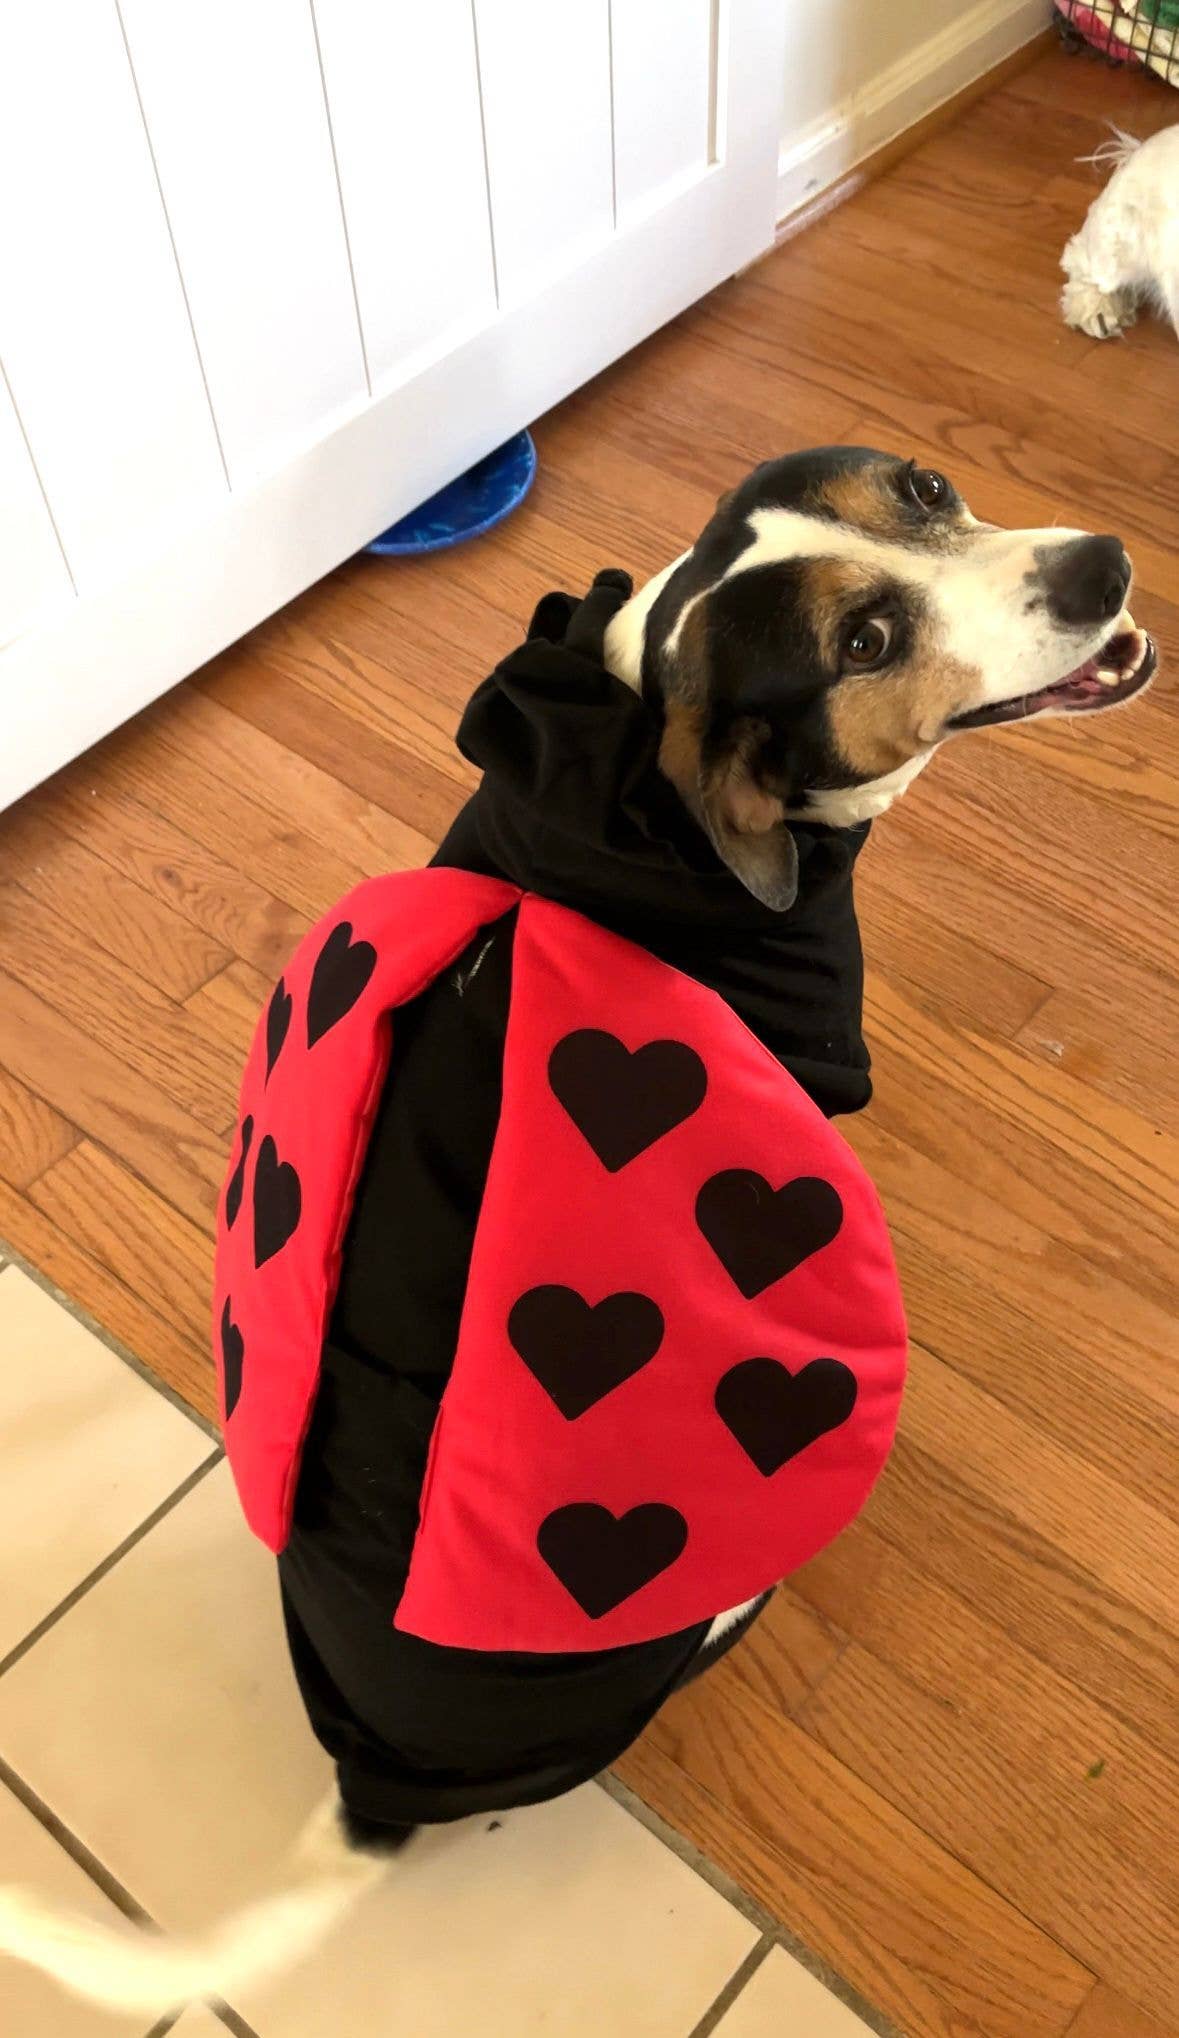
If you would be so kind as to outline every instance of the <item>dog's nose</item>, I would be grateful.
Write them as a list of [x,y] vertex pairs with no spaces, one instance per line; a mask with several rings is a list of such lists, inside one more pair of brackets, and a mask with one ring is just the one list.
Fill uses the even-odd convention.
[[1114,535],[1099,535],[1074,539],[1050,555],[1043,568],[1049,608],[1056,621],[1076,627],[1114,620],[1123,608],[1131,577],[1131,565],[1121,541]]

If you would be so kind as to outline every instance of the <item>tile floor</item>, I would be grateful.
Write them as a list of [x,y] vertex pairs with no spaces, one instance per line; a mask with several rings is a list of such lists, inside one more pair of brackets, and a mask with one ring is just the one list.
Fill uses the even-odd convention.
[[[244,1532],[227,1470],[212,1440],[16,1265],[0,1268],[0,1762],[137,1904],[166,1929],[197,1925],[268,1886],[292,1839],[328,1785],[328,1767],[305,1726],[286,1664],[270,1559]],[[493,2038],[611,2033],[613,2038],[858,2038],[869,2028],[717,1888],[604,1790],[591,1785],[552,1805],[428,1834],[320,1948],[277,1982],[242,1996],[227,2017],[192,2006],[173,2027],[180,2038],[250,2031],[262,2038],[339,2038],[340,2033]],[[115,1915],[107,1894],[0,1780],[0,1880],[27,1883],[76,1908]],[[0,1963],[0,2028],[31,2038],[148,2038],[143,2021],[89,2009],[17,1964]]]

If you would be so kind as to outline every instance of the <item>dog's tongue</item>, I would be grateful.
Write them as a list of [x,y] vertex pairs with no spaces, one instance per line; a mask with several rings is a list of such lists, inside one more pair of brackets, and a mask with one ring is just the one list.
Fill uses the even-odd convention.
[[1095,699],[1120,685],[1141,662],[1148,641],[1126,611],[1120,619],[1116,633],[1091,657],[1062,679],[1031,697],[1034,701]]

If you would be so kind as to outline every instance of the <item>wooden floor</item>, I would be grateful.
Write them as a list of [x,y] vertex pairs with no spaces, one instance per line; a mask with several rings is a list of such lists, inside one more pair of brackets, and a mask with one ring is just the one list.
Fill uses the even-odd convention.
[[1098,186],[1076,162],[1111,116],[1141,133],[1179,116],[1168,92],[1052,51],[868,189],[605,374],[537,427],[541,476],[528,506],[491,538],[428,563],[352,562],[0,821],[0,1233],[197,1405],[215,1406],[205,1329],[210,1229],[253,1014],[299,932],[359,876],[424,859],[470,783],[450,744],[460,705],[551,584],[580,588],[603,563],[649,574],[690,541],[721,491],[758,457],[809,443],[851,438],[943,464],[985,518],[1120,531],[1137,561],[1140,617],[1160,638],[1164,676],[1148,702],[1100,723],[971,737],[948,750],[878,833],[860,868],[877,1101],[850,1135],[881,1187],[897,1239],[915,1344],[900,1443],[864,1519],[780,1595],[774,1612],[719,1673],[669,1707],[621,1773],[913,2038],[1157,2038],[1179,2031],[1179,1099],[1179,569],[1179,345],[1156,324],[1100,347],[1057,323],[1058,253]]

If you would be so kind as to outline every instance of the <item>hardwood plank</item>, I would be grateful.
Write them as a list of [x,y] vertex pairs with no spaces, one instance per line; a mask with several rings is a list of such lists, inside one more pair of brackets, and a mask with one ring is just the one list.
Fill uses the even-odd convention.
[[115,790],[102,770],[99,785],[86,785],[87,774],[79,764],[54,780],[51,796],[54,820],[98,857],[165,901],[222,948],[265,973],[276,969],[310,924],[309,918],[262,888],[225,858],[132,797]]
[[137,973],[169,999],[182,1000],[230,960],[230,951],[138,883],[120,873],[65,832],[32,803],[26,802],[0,822],[0,857],[20,860],[22,889],[107,955],[131,961]]
[[[1085,915],[1079,886],[1071,906],[1037,882],[1034,869],[1012,857],[1001,856],[994,841],[984,849],[956,789],[972,790],[979,767],[947,757],[937,759],[908,797],[889,814],[864,856],[865,940],[871,954],[875,937],[871,918],[874,898],[883,892],[891,901],[916,901],[934,929],[948,937],[971,930],[1004,960],[1026,968],[1034,961],[1037,972],[1052,986],[1100,984],[1112,1016],[1132,1011],[1159,988],[1160,974],[1133,944],[1114,944]],[[947,817],[944,829],[926,828],[914,805],[928,797]],[[1163,976],[1163,989],[1173,980]]]
[[1112,1038],[1110,1002],[1096,990],[1071,989],[1054,992],[1014,1035],[1020,1046],[1116,1103],[1142,1112],[1147,1121],[1171,1137],[1179,1136],[1179,1100],[1174,1091],[1175,990],[1160,978],[1119,1018],[1116,1033]]
[[179,687],[144,718],[144,727],[158,736],[173,760],[188,752],[202,756],[207,773],[250,808],[260,808],[284,828],[295,818],[323,848],[347,860],[365,876],[420,863],[432,847],[420,833],[375,803],[363,799],[325,773],[288,754],[283,745],[256,729],[245,727],[194,687]]
[[[1164,1757],[1139,1731],[1114,1717],[1102,1701],[1054,1671],[969,1601],[964,1587],[954,1592],[930,1577],[912,1554],[890,1543],[864,1517],[793,1578],[792,1595],[825,1621],[842,1618],[854,1621],[857,1646],[918,1687],[967,1732],[972,1726],[1010,1749],[1013,1764],[1036,1771],[1028,1787],[1072,1792],[1084,1785],[1070,1815],[1138,1866],[1157,1867],[1168,1889],[1179,1874],[1169,1839],[1179,1815],[1179,1764]],[[800,1709],[803,1724],[812,1730],[827,1702],[828,1686],[813,1683]]]
[[232,1119],[233,1109],[223,1057],[192,1016],[141,978],[131,966],[114,960],[16,885],[0,882],[0,945],[6,973],[44,1000],[95,1043],[117,1057],[133,1042],[132,1052],[159,1087],[213,1133],[225,1132]]
[[1161,2023],[1143,2013],[1114,1990],[1100,1983],[1092,1992],[1076,2021],[1070,2028],[1069,2038],[1175,2038],[1178,2029],[1172,2010]]
[[838,1658],[848,1639],[836,1622],[825,1617],[812,1602],[801,1600],[788,1585],[782,1585],[749,1633],[724,1661],[723,1672],[785,1717],[794,1717]]
[[1042,1537],[1049,1546],[1067,1551],[1074,1567],[1088,1571],[1117,1600],[1156,1620],[1164,1634],[1175,1610],[1175,1582],[1179,1575],[1179,1524],[1107,1475],[1073,1456],[916,1345],[912,1351],[904,1413],[907,1442],[972,1487],[994,1512]]
[[197,991],[187,1002],[187,1009],[199,1015],[208,1030],[215,1031],[232,1054],[234,1066],[243,1070],[260,1014],[269,1000],[276,979],[276,975],[265,975],[240,960],[233,963]]
[[871,957],[887,958],[890,979],[931,1000],[947,1023],[973,1026],[999,1039],[1021,1039],[1053,995],[1051,985],[1027,967],[1008,962],[983,943],[978,931],[933,920],[920,900],[889,891],[875,882],[876,860],[867,861],[860,888],[860,913]]
[[326,716],[320,698],[291,679],[274,677],[260,688],[257,667],[251,661],[233,662],[227,655],[204,670],[196,686],[243,721],[270,734],[295,756],[305,760],[367,800],[377,802],[421,832],[432,843],[439,841],[465,798],[464,790],[451,773],[443,774],[408,754],[396,738],[381,737],[363,726],[338,705]]
[[[226,785],[218,758],[206,754],[203,744],[185,744],[180,724],[170,726],[175,694],[159,708],[146,711],[131,728],[118,731],[101,746],[103,778],[179,828],[188,828],[203,848],[215,851],[299,913],[313,920],[370,872],[309,831],[317,807],[292,786],[288,806],[276,814],[260,776],[255,797],[249,793],[249,772],[242,771],[238,783]],[[316,768],[286,752],[287,767],[300,766],[309,773]],[[242,721],[221,709],[235,729]],[[189,688],[192,697],[200,699],[199,689]]]
[[46,1169],[70,1151],[80,1136],[76,1128],[4,1068],[0,1066],[0,1175],[13,1189],[24,1189]]
[[[1028,731],[1022,740],[991,742],[984,769],[964,758],[965,746],[951,746],[921,790],[925,797],[899,807],[893,817],[903,832],[960,844],[977,867],[1016,869],[1030,897],[1073,917],[1100,934],[1107,949],[1124,952],[1133,960],[1149,957],[1152,968],[1174,978],[1179,976],[1179,940],[1168,896],[1168,863],[1160,840],[1131,803],[1123,803],[1117,812],[1044,766]],[[1084,854],[1089,844],[1117,877],[1116,885],[1097,882],[1097,865]]]
[[[801,1708],[800,1723],[861,1777],[918,1822],[1081,1960],[1095,1965],[1147,2007],[1167,2007],[1179,1952],[1179,1874],[1169,1840],[1179,1822],[1179,1767],[1086,1694],[1053,1674],[955,1595],[928,1581],[911,1559],[875,1539],[873,1592],[858,1601],[857,1637]],[[799,1582],[821,1604],[842,1603],[840,1564],[819,1560],[814,1577]],[[1102,1865],[1114,1851],[1120,1863],[1116,1887],[1110,1888]]]
[[[924,1569],[949,1589],[969,1589],[974,1605],[1031,1653],[1104,1704],[1114,1716],[1134,1726],[1173,1761],[1179,1753],[1179,1731],[1174,1704],[1179,1646],[1170,1618],[1159,1618],[1112,1592],[1063,1545],[1021,1516],[1018,1506],[996,1502],[978,1474],[963,1476],[957,1463],[947,1464],[948,1444],[937,1452],[919,1446],[905,1434],[901,1437],[871,1503],[870,1523],[892,1544],[922,1552]],[[955,1426],[955,1436],[962,1437],[964,1422]]]
[[115,1158],[87,1139],[40,1177],[28,1192],[29,1200],[89,1257],[123,1280],[157,1314],[185,1338],[196,1341],[198,1326],[211,1320],[211,1259],[207,1231],[184,1217]]
[[[1179,1195],[1179,1145],[1136,1113],[1083,1084],[1058,1065],[1044,1066],[1013,1045],[945,1028],[938,1018],[884,977],[869,982],[864,1005],[874,1038],[887,1056],[887,1079],[876,1084],[876,1122],[952,1170],[967,1156],[973,1181],[1060,1243],[1084,1254],[1114,1277],[1138,1282],[1164,1308],[1174,1307],[1176,1296],[1175,1218]],[[937,1088],[930,1085],[929,1070],[938,1070]],[[1010,1146],[1013,1133],[1019,1140],[1018,1156]]]
[[[321,710],[339,700],[361,727],[388,741],[395,740],[408,760],[418,760],[444,776],[452,777],[461,791],[472,789],[476,775],[455,750],[453,737],[458,718],[457,705],[446,698],[442,684],[423,683],[413,676],[418,661],[406,652],[400,670],[393,667],[397,653],[391,644],[382,663],[350,644],[304,631],[296,621],[276,628],[268,644],[267,659],[277,674],[295,679],[318,699]],[[429,846],[418,840],[416,851],[398,858],[402,866],[423,860]],[[437,652],[434,663],[441,669],[445,663]]]
[[1179,1379],[1168,1359],[1174,1343],[1174,1313],[1126,1282],[1094,1268],[1085,1252],[1063,1247],[1003,1201],[978,1189],[968,1165],[944,1166],[869,1119],[855,1128],[853,1143],[883,1196],[894,1238],[911,1321],[928,1349],[1005,1406],[1120,1483],[1132,1464],[1134,1490],[1164,1512],[1179,1514]]
[[1068,1950],[1124,1988],[1131,1984],[1143,2006],[1157,2013],[1169,2007],[1177,1948],[1175,1889],[1153,1864],[1128,1856],[1123,1821],[1119,1831],[1120,1866],[1115,1890],[1104,1885],[1107,1838],[1093,1818],[1102,1779],[1087,1783],[1078,1752],[1078,1775],[1071,1785],[1049,1784],[1023,1753],[1011,1720],[1000,1718],[998,1733],[982,1718],[957,1715],[858,1645],[851,1644],[803,1714],[803,1724],[826,1749]]
[[198,1224],[211,1224],[226,1167],[228,1141],[214,1135],[172,1100],[148,1071],[110,1052],[23,984],[0,970],[0,1064],[88,1135],[121,1157],[167,1200]]
[[1089,1988],[1088,1971],[800,1729],[729,1678],[721,1706],[703,1683],[679,1695],[617,1768],[625,1781],[770,1908],[912,2038],[1044,2038],[1064,2032]]
[[1135,718],[1119,717],[1099,746],[1076,740],[1079,734],[1071,725],[1047,721],[1035,731],[1034,762],[1043,779],[1061,777],[1091,796],[1096,807],[1133,815],[1143,848],[1149,851],[1152,835],[1162,839],[1153,845],[1158,854],[1179,837],[1179,790],[1176,783],[1176,768],[1179,763],[1179,729],[1165,709],[1163,696],[1155,693],[1142,700]]

